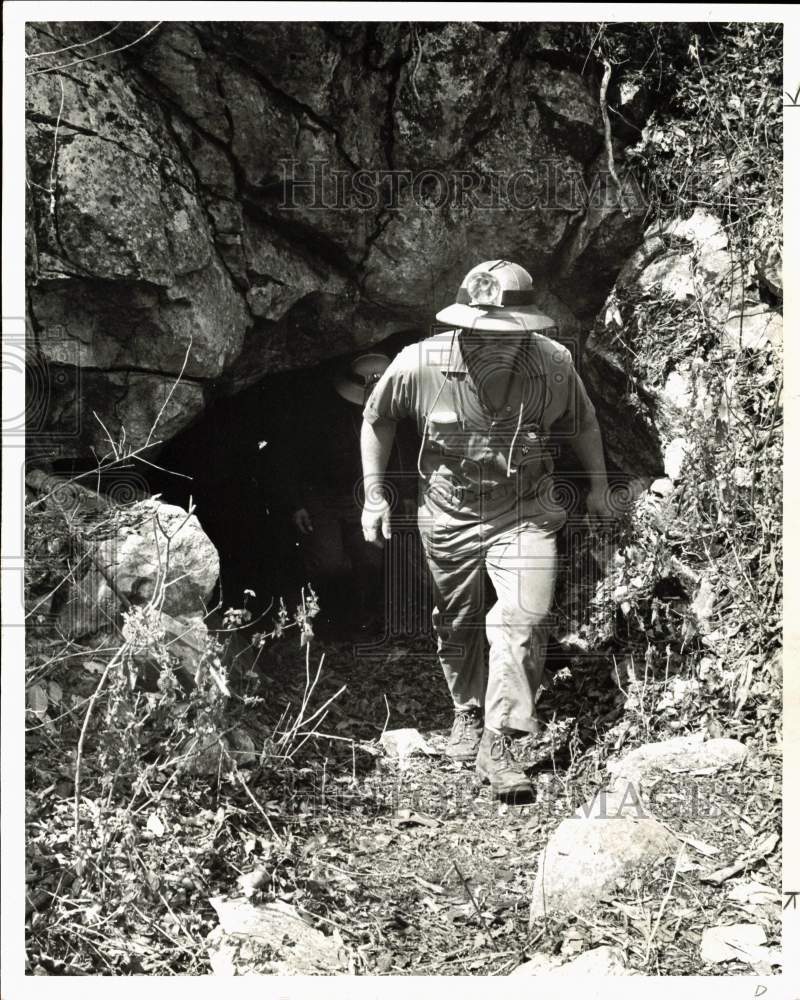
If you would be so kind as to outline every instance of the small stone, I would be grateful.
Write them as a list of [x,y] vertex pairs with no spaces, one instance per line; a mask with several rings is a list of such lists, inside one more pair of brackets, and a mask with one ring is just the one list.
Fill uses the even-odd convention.
[[682,437],[677,437],[670,442],[667,446],[664,453],[664,468],[669,478],[675,480],[679,478],[686,452],[687,446],[686,440]]
[[713,611],[716,594],[716,588],[713,583],[709,578],[704,576],[701,581],[698,589],[692,601],[691,609],[700,622],[706,622],[710,617]]
[[280,901],[256,907],[247,900],[215,896],[209,900],[219,917],[219,924],[206,939],[211,965],[217,975],[243,974],[247,972],[270,974],[317,975],[321,973],[334,974],[346,971],[338,932],[329,937],[310,926],[293,906]]
[[733,901],[758,905],[780,903],[781,897],[779,893],[771,887],[755,881],[748,881],[731,887],[728,894],[729,899]]
[[398,759],[403,768],[409,756],[416,754],[432,755],[434,752],[416,728],[402,728],[397,730],[385,731],[381,737],[380,742],[389,757]]
[[672,371],[668,377],[662,391],[667,400],[677,408],[682,410],[687,408],[691,401],[691,387],[685,376],[677,371]]

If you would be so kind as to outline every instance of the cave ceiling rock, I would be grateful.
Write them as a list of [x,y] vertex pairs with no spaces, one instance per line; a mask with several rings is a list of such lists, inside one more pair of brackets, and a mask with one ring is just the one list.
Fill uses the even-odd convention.
[[[569,333],[581,336],[638,238],[637,220],[624,219],[617,197],[593,213],[578,196],[602,172],[603,138],[594,77],[558,48],[561,28],[463,24],[174,23],[122,53],[28,79],[28,155],[31,181],[30,310],[35,344],[54,365],[79,364],[83,378],[70,378],[52,394],[53,421],[80,397],[81,433],[60,448],[80,455],[103,440],[93,409],[115,438],[124,425],[130,444],[141,443],[192,346],[183,381],[160,421],[159,436],[167,437],[200,413],[212,390],[234,391],[272,371],[307,366],[413,328],[425,334],[436,310],[451,300],[467,267],[495,255],[521,260],[533,273],[542,303]],[[29,51],[41,51],[92,37],[93,26],[55,24],[29,29]],[[482,179],[478,198],[462,198],[448,186],[466,173]],[[491,188],[522,172],[514,203],[493,201]],[[395,190],[385,173],[408,170],[420,183]],[[367,172],[366,196],[360,202],[346,186],[360,170]],[[436,179],[419,177],[432,169],[445,172],[448,197],[437,202]],[[139,26],[130,25],[124,37],[136,40]]]

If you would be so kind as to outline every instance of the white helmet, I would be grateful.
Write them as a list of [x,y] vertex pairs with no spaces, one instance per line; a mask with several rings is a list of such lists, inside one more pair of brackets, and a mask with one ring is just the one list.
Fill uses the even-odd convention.
[[460,328],[481,331],[538,331],[556,328],[556,322],[541,313],[534,303],[533,283],[530,274],[518,264],[503,260],[492,260],[480,264],[470,270],[463,280],[455,302],[436,314],[437,320]]

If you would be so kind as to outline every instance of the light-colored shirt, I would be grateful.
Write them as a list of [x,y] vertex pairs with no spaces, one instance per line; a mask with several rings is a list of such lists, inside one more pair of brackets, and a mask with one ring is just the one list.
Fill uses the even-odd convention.
[[[415,419],[422,438],[420,471],[425,479],[441,477],[481,493],[514,480],[518,496],[531,496],[540,491],[553,469],[553,456],[559,445],[580,433],[594,417],[594,409],[567,349],[539,333],[527,333],[517,340],[519,351],[508,354],[511,335],[503,334],[497,351],[474,354],[460,330],[449,330],[403,349],[394,359],[370,395],[363,418],[372,424],[379,420]],[[505,372],[511,372],[507,396],[498,410],[492,411],[481,389],[483,375]]]

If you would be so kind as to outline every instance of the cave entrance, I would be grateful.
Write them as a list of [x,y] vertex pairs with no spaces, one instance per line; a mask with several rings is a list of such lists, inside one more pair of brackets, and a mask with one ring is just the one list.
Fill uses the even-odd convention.
[[[315,624],[322,633],[357,635],[381,628],[378,621],[385,609],[391,620],[386,623],[394,634],[420,634],[422,621],[430,628],[430,601],[425,592],[427,577],[421,570],[422,559],[410,506],[382,560],[380,550],[363,542],[357,520],[357,492],[361,474],[358,444],[361,408],[341,398],[333,384],[352,358],[369,351],[393,357],[404,345],[421,339],[417,331],[397,335],[352,354],[334,357],[313,367],[271,374],[236,394],[215,398],[198,421],[171,440],[154,460],[168,473],[144,468],[151,491],[161,493],[163,500],[185,506],[194,501],[197,517],[219,552],[221,565],[219,600],[223,608],[241,607],[247,590],[247,607],[256,616],[283,597],[291,615],[301,598],[301,590],[309,581],[316,590],[322,609]],[[411,431],[405,439],[399,464],[408,498],[416,495],[416,442]],[[310,511],[312,534],[304,536],[296,515],[303,510]],[[333,530],[321,507],[341,516],[342,531]],[[398,599],[381,608],[389,586]]]

